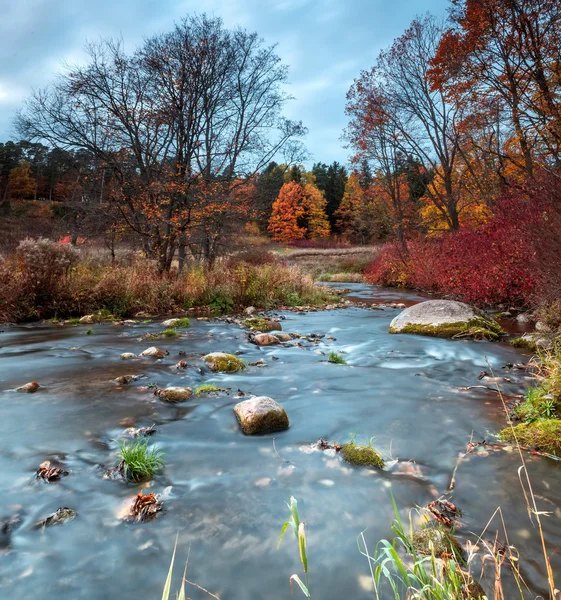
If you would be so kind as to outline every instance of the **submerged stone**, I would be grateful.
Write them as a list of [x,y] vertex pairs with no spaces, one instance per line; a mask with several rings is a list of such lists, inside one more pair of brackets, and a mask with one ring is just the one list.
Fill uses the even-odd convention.
[[136,354],[129,352],[124,352],[126,353],[121,353],[120,356],[121,359],[126,360],[136,358]]
[[40,387],[39,383],[35,381],[33,381],[16,388],[16,391],[22,393],[35,393]]
[[230,373],[237,372],[246,368],[246,363],[234,355],[220,352],[214,352],[203,357],[203,359],[208,365],[213,372],[223,372]]
[[275,401],[268,397],[262,396],[249,399],[236,404],[233,410],[237,417],[243,432],[247,435],[270,433],[288,429],[289,425],[289,421],[288,416],[284,408]]
[[61,507],[53,513],[44,519],[35,523],[34,528],[43,528],[49,526],[61,524],[73,520],[78,514],[72,509],[65,507]]
[[373,448],[369,446],[360,445],[352,443],[341,445],[341,452],[345,460],[351,464],[357,466],[364,466],[378,468],[382,469],[384,466],[384,461],[380,454]]
[[404,333],[415,334],[446,338],[463,338],[497,340],[504,332],[495,320],[476,309],[462,302],[447,300],[432,300],[422,302],[405,309],[396,317],[392,321],[389,328],[390,333]]
[[114,382],[121,385],[125,385],[130,383],[138,378],[138,376],[129,374],[130,375],[123,375],[118,377],[114,379]]
[[172,403],[176,403],[183,402],[189,399],[193,393],[191,388],[187,387],[173,386],[157,390],[153,393],[163,400]]

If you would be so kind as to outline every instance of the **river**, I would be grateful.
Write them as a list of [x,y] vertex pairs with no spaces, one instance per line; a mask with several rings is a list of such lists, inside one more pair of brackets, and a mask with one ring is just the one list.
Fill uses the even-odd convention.
[[[290,496],[297,497],[302,519],[307,523],[311,596],[325,600],[370,598],[367,561],[357,551],[357,537],[362,530],[372,549],[380,538],[391,538],[392,494],[405,519],[412,507],[425,504],[448,489],[459,455],[470,441],[490,440],[505,420],[497,393],[483,389],[461,390],[478,382],[478,374],[490,364],[496,372],[513,380],[504,384],[505,393],[521,393],[528,383],[523,371],[505,371],[504,365],[529,360],[522,352],[503,343],[443,340],[418,336],[388,334],[388,324],[399,311],[351,307],[329,311],[277,313],[286,332],[327,335],[318,343],[260,348],[249,343],[243,328],[221,321],[195,320],[180,338],[156,342],[171,354],[160,362],[150,359],[120,360],[121,352],[139,352],[155,343],[142,340],[142,335],[162,330],[160,322],[118,326],[110,323],[92,325],[93,335],[86,335],[88,326],[32,324],[4,328],[0,340],[0,486],[2,497],[0,517],[22,514],[22,525],[0,540],[0,597],[11,600],[160,598],[176,537],[178,550],[175,589],[189,551],[188,578],[225,600],[289,599],[289,576],[301,571],[295,539],[287,536],[280,549],[276,546]],[[463,510],[461,542],[482,531],[497,507],[501,506],[511,542],[520,550],[522,573],[530,589],[526,597],[547,596],[547,583],[537,531],[528,518],[518,476],[519,459],[514,451],[492,450],[467,455],[458,467],[452,501]],[[141,487],[103,479],[104,468],[116,464],[117,438],[125,427],[154,425],[158,432],[149,439],[166,453],[165,468],[151,483],[149,489],[165,495],[165,509],[153,522],[133,525],[118,517]],[[561,574],[561,463],[527,454],[528,466],[540,508],[553,513],[544,522],[554,573]],[[287,432],[248,438],[241,433],[232,410],[239,391],[272,397],[286,408],[292,425]],[[357,442],[372,441],[392,467],[385,473],[350,467],[339,456],[309,449],[319,437],[344,443],[355,433]],[[179,405],[166,405],[145,388],[147,384],[197,386],[209,380],[232,390],[229,395],[201,396]],[[204,370],[201,355],[213,351],[236,352],[249,363],[264,358],[267,368],[253,367],[236,375],[216,375]],[[369,302],[417,302],[423,297],[355,283],[351,295]],[[35,481],[34,472],[45,459],[61,460],[71,474],[55,484]],[[33,524],[63,505],[76,510],[77,518],[61,526],[35,530]],[[43,387],[35,394],[17,394],[12,389],[34,379]],[[343,353],[349,365],[329,364],[325,355],[333,350]],[[111,380],[128,373],[147,376],[121,387]],[[173,369],[181,350],[190,366],[184,370]],[[209,598],[195,587],[187,589],[191,599]]]

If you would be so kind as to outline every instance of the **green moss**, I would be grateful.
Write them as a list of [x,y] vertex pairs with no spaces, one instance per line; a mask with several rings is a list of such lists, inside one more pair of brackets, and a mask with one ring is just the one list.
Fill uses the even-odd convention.
[[164,337],[170,338],[178,336],[178,332],[173,328],[170,328],[163,330],[160,335]]
[[530,350],[534,353],[537,349],[537,346],[534,340],[521,336],[512,338],[509,342],[511,346],[519,348],[524,348]]
[[190,326],[190,319],[186,317],[181,317],[183,318],[178,318],[174,323],[173,327],[176,328],[180,329],[185,328],[189,328]]
[[491,340],[498,340],[504,333],[503,329],[496,323],[483,317],[476,317],[467,322],[461,322],[447,323],[436,325],[409,324],[398,330],[390,326],[389,333],[401,333],[423,335],[442,338],[462,337],[480,340],[484,339]]
[[231,354],[213,353],[204,357],[205,361],[213,371],[218,372],[234,373],[247,368],[246,363],[242,360]]
[[561,420],[555,419],[541,419],[528,423],[522,423],[514,427],[514,433],[510,427],[503,429],[499,434],[499,438],[504,441],[515,443],[515,435],[521,445],[525,446],[534,447],[541,451],[560,457],[561,457]]
[[342,445],[341,450],[344,459],[351,464],[357,466],[366,466],[380,468],[380,469],[384,467],[384,461],[380,454],[370,446],[365,446],[352,443]]
[[76,325],[79,324],[80,320],[79,316],[74,318],[72,318],[65,321],[66,324]]
[[447,557],[454,556],[459,560],[463,560],[463,551],[460,543],[440,526],[428,525],[414,531],[411,537],[412,550],[417,554],[432,555],[436,557]]
[[253,317],[245,320],[244,323],[245,326],[253,330],[260,331],[266,333],[275,330],[281,330],[282,328],[278,322],[261,317]]
[[199,396],[200,395],[220,392],[225,390],[216,386],[215,384],[210,383],[208,384],[202,384],[201,386],[197,387],[195,391],[195,395]]

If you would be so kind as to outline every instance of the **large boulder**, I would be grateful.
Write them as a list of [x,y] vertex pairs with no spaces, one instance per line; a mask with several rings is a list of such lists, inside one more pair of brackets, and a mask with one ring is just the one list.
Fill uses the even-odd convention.
[[483,313],[462,302],[447,300],[430,300],[408,307],[392,320],[389,329],[389,333],[406,333],[448,338],[464,338],[497,340],[504,332],[497,322]]
[[213,372],[223,372],[230,373],[237,372],[246,368],[246,363],[234,355],[220,352],[213,352],[203,357],[204,360]]
[[247,435],[270,433],[288,429],[289,425],[289,420],[285,409],[272,399],[268,397],[262,396],[253,398],[241,402],[235,405],[234,410],[243,432]]

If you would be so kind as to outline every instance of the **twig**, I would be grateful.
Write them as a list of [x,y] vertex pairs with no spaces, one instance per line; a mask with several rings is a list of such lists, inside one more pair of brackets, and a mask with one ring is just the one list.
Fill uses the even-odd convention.
[[209,595],[217,600],[220,600],[220,598],[199,585],[184,578],[185,583],[186,583],[193,586]]

